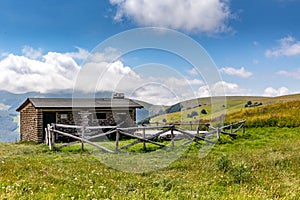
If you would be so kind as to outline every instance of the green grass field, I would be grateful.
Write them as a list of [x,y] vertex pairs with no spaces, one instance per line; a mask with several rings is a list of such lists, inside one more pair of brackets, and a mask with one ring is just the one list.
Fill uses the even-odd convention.
[[223,137],[219,144],[216,144],[206,157],[202,158],[198,156],[200,147],[192,143],[186,152],[178,159],[165,168],[157,171],[145,173],[128,173],[112,169],[103,164],[93,155],[86,151],[82,152],[79,146],[58,151],[49,151],[46,145],[40,144],[19,143],[13,144],[0,143],[0,199],[300,199],[300,128],[278,128],[266,127],[264,128],[247,128],[245,134],[233,139]]

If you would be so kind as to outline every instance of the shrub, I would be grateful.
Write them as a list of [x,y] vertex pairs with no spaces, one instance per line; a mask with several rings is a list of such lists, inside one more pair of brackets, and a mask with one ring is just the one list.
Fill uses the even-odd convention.
[[201,112],[201,114],[207,114],[207,111],[204,109],[202,109]]
[[248,182],[252,180],[251,172],[251,168],[247,166],[245,162],[240,162],[236,164],[235,164],[231,170],[230,169],[230,173],[233,177],[233,181],[236,183],[241,183]]
[[224,172],[224,173],[230,170],[232,166],[232,162],[225,156],[224,155],[217,160],[217,165],[218,169]]
[[199,115],[198,114],[196,111],[192,111],[190,115],[189,113],[187,116],[188,118],[192,118]]

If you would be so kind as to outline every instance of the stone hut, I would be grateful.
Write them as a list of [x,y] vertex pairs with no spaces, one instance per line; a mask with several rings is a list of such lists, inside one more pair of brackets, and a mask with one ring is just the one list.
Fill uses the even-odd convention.
[[106,126],[119,125],[127,127],[134,126],[136,125],[136,109],[144,107],[132,100],[124,98],[122,95],[114,95],[114,98],[78,98],[74,99],[70,98],[29,98],[23,103],[20,106],[17,110],[20,114],[20,137],[21,141],[28,141],[43,142],[45,138],[45,129],[47,125],[52,123],[73,125],[77,125],[81,123],[81,112],[87,112],[91,114],[88,117],[89,125],[94,126]]

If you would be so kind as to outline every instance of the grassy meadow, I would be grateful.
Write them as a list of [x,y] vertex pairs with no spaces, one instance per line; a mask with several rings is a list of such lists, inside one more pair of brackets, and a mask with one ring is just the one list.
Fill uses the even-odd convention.
[[[51,152],[46,145],[30,143],[0,143],[0,199],[121,199],[285,199],[300,200],[300,192],[300,95],[290,95],[276,98],[258,97],[228,97],[225,105],[214,105],[220,108],[226,108],[227,113],[225,123],[235,122],[246,118],[246,131],[243,135],[240,130],[235,139],[222,135],[221,139],[204,158],[200,157],[199,153],[202,146],[194,143],[190,144],[179,158],[164,168],[150,172],[139,173],[138,169],[144,165],[154,167],[162,161],[152,157],[151,150],[158,149],[153,145],[147,144],[148,151],[144,151],[142,143],[128,149],[130,153],[137,152],[137,160],[141,152],[147,160],[142,163],[135,163],[120,154],[118,162],[126,163],[127,170],[118,170],[114,166],[114,154],[107,154],[104,159],[113,161],[111,167],[101,163],[98,155],[86,150],[81,152],[80,144]],[[150,122],[174,122],[179,121],[210,120],[210,98],[198,99],[202,106],[186,108],[179,112],[170,113],[152,118]],[[258,106],[244,107],[248,101],[263,103]],[[193,118],[188,117],[193,111],[199,114]],[[123,145],[132,141],[124,140],[119,143]],[[200,113],[204,108],[208,114]],[[133,171],[138,173],[128,173],[124,171]],[[188,106],[189,102],[184,103]]]
[[300,128],[283,128],[266,127],[262,128],[248,128],[243,136],[241,132],[235,140],[225,136],[213,148],[207,156],[203,158],[198,157],[200,146],[191,144],[183,155],[167,167],[157,171],[145,173],[128,173],[112,169],[103,164],[93,155],[86,151],[81,151],[79,146],[72,147],[55,151],[51,151],[43,144],[24,143],[0,144],[0,199],[299,199],[300,195]]

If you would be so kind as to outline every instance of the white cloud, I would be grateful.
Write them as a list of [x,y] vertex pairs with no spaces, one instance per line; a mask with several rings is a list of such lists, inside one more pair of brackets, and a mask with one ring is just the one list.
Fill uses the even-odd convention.
[[11,107],[2,103],[0,103],[0,110],[7,110]]
[[54,52],[49,52],[41,57],[41,59],[37,60],[36,59],[41,56],[28,48],[24,48],[30,51],[22,52],[28,55],[26,56],[21,56],[10,54],[5,58],[0,61],[0,67],[1,71],[0,76],[0,88],[14,93],[21,93],[33,91],[36,91],[44,93],[52,91],[55,91],[67,89],[72,89],[74,80],[79,70],[79,67],[73,59],[73,58],[63,54]]
[[[203,81],[196,79],[190,79],[182,77],[170,76],[172,77],[156,76],[152,76],[148,74],[139,74],[134,71],[129,67],[125,66],[121,61],[117,61],[113,63],[108,65],[102,64],[102,66],[98,65],[99,68],[104,67],[106,68],[99,79],[100,81],[96,90],[99,91],[107,90],[111,90],[119,92],[123,92],[129,96],[134,94],[134,98],[142,100],[156,104],[161,104],[168,105],[176,103],[176,102],[192,98],[197,98],[194,95],[194,91],[198,86],[203,84]],[[84,89],[89,88],[89,86],[85,86]],[[103,69],[99,70],[103,72]]]
[[143,100],[147,102],[153,103],[157,105],[171,105],[176,103],[182,100],[182,97],[181,97],[165,85],[156,83],[148,83],[138,88],[131,94],[133,98]]
[[178,87],[192,87],[194,85],[202,85],[203,83],[204,82],[198,79],[178,78],[180,77],[169,77],[167,78],[155,79],[166,84],[177,88]]
[[187,79],[188,84],[193,85],[203,85],[204,83],[204,82],[198,79]]
[[246,68],[242,67],[239,69],[234,68],[230,67],[224,67],[219,70],[219,71],[226,74],[233,76],[239,76],[237,77],[247,78],[253,75],[252,74],[252,73],[244,69]]
[[119,50],[111,47],[106,47],[103,52],[94,52],[90,54],[87,61],[85,62],[91,62],[95,63],[104,62],[108,63],[109,62],[115,61],[115,59],[121,56],[121,52],[117,51]]
[[35,49],[29,46],[24,46],[22,50],[23,55],[28,58],[33,59],[37,59],[41,57],[42,55],[42,50],[41,48]]
[[288,36],[279,40],[279,42],[280,46],[271,50],[266,50],[265,55],[268,57],[288,56],[291,56],[300,55],[300,41],[297,41],[294,37]]
[[279,75],[280,75],[293,78],[296,79],[300,79],[300,68],[294,71],[287,71],[283,70],[276,73]]
[[79,51],[77,52],[71,52],[65,53],[65,55],[70,57],[74,59],[82,60],[86,59],[89,55],[89,52],[86,50],[79,47],[77,47],[75,48]]
[[6,57],[10,54],[6,52],[2,52],[1,54],[0,52],[0,58],[5,57]]
[[[231,83],[223,81],[219,81],[211,86],[210,87],[206,85],[199,88],[198,91],[198,95],[201,97],[217,96],[222,95],[246,95],[250,93],[250,91],[246,89],[241,88],[240,86],[235,83]],[[209,90],[210,89],[212,90]]]
[[193,76],[198,75],[200,75],[199,71],[195,68],[191,68],[193,69],[187,70],[187,72],[188,74]]
[[227,24],[228,21],[232,16],[229,6],[229,1],[215,0],[150,0],[110,0],[110,3],[117,6],[117,12],[114,18],[117,21],[121,21],[125,18],[132,20],[142,26],[154,26],[163,27],[181,30],[189,32],[206,33],[219,33],[229,31],[230,29]]
[[276,89],[272,87],[267,87],[264,91],[264,96],[280,96],[289,94],[289,89],[285,87],[281,87],[277,89]]
[[[96,53],[89,58],[87,62],[85,62],[80,71],[78,77],[76,81],[76,90],[88,92],[107,91],[123,92],[127,93],[129,91],[133,89],[143,81],[130,67],[126,66],[122,62],[118,60],[111,63],[106,61],[105,55],[102,55],[102,53]],[[100,61],[102,57],[104,60]]]
[[[132,69],[130,66],[126,66],[120,59],[109,63],[119,57],[120,53],[116,49],[108,48],[101,52],[97,52],[90,55],[80,70],[78,78],[76,81],[76,91],[83,91],[91,93],[102,91],[123,92],[128,98],[132,97],[136,99],[142,100],[156,104],[173,104],[181,100],[196,98],[195,93],[200,85],[203,85],[203,81],[195,78],[190,78],[182,76],[178,73],[174,73],[172,69],[161,66],[153,66],[152,71],[146,66]],[[160,70],[160,74],[156,72]]]

